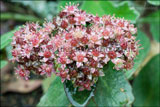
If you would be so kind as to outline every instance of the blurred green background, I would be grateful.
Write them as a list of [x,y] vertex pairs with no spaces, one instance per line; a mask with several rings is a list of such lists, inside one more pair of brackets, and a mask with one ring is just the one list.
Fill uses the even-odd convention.
[[[160,1],[152,0],[135,0],[125,1],[121,0],[107,1],[76,1],[78,0],[70,2],[78,3],[81,5],[78,7],[90,13],[101,16],[105,14],[110,15],[115,14],[116,17],[123,17],[128,20],[135,24],[138,29],[137,38],[144,49],[140,50],[140,54],[135,60],[135,64],[133,68],[125,73],[125,76],[133,87],[133,93],[135,97],[133,104],[133,106],[160,106],[160,90],[160,71],[159,67],[160,65],[159,61],[160,57],[159,51],[160,33]],[[41,23],[45,20],[52,20],[54,16],[56,16],[61,9],[60,7],[71,1],[53,1],[44,0],[34,1],[26,0],[22,1],[18,0],[12,0],[7,2],[5,1],[0,1],[1,21],[1,28],[0,32],[1,36],[1,44],[0,51],[1,56],[0,60],[1,74],[1,106],[34,106],[38,104],[41,98],[47,91],[50,85],[54,78],[54,76],[50,77],[52,78],[38,77],[31,73],[31,80],[27,81],[23,81],[19,79],[17,79],[13,71],[16,64],[11,63],[10,59],[12,58],[11,51],[12,48],[10,44],[12,40],[13,32],[20,26],[28,22],[37,22],[37,21]],[[47,102],[51,105],[53,103]],[[58,102],[61,103],[61,100]]]

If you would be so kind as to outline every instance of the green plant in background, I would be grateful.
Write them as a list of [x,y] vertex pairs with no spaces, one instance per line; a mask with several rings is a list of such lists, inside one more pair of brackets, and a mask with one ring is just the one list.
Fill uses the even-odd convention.
[[[140,40],[139,44],[140,43],[144,49],[140,51],[137,57],[134,62],[134,66],[131,70],[120,72],[116,72],[118,71],[112,69],[113,65],[110,63],[102,69],[105,73],[105,77],[99,77],[99,78],[94,95],[85,105],[88,106],[126,106],[130,105],[139,106],[156,106],[160,105],[159,102],[160,98],[159,94],[159,77],[160,75],[158,66],[159,64],[159,44],[160,40],[159,35],[159,17],[160,11],[157,11],[145,17],[140,18],[140,14],[135,8],[131,7],[129,2],[122,2],[116,5],[109,1],[89,1],[77,2],[74,3],[81,3],[80,8],[86,11],[95,15],[97,14],[100,16],[107,14],[113,15],[114,13],[116,17],[123,17],[126,19],[131,20],[131,22],[136,24],[138,29],[137,38],[135,39]],[[83,92],[81,97],[77,95],[78,96],[66,96],[65,91],[59,77],[53,77],[53,79],[47,80],[43,84],[44,90],[45,88],[45,93],[42,97],[38,105],[39,106],[72,106],[70,105],[79,106],[77,103],[83,102],[85,96]],[[32,2],[21,2],[25,5],[29,6],[40,15],[43,10],[48,12],[42,12],[45,15],[42,15],[43,18],[46,17],[49,19],[53,16],[50,15],[54,15],[58,12],[52,13],[52,8],[50,14],[50,10],[46,9],[44,5],[49,5],[49,3],[36,2],[30,3]],[[7,48],[11,41],[11,38],[13,34],[17,29],[14,30],[1,36],[1,50],[4,49],[9,53],[11,50]],[[145,35],[149,35],[140,28],[146,23],[150,25],[150,31],[152,38],[150,39]],[[60,7],[65,5],[68,1],[59,1],[57,8],[59,12],[61,9]],[[136,77],[133,83],[133,89],[132,88],[127,79],[132,79]],[[1,60],[1,68],[7,64],[6,60]],[[147,1],[154,5],[159,5],[158,1],[156,2],[149,0]],[[38,10],[37,11],[36,5],[44,7],[42,10]],[[48,87],[47,82],[51,85],[48,90],[44,87]],[[48,81],[53,81],[49,83]],[[133,90],[133,94],[132,91]]]
[[135,105],[142,106],[149,106],[147,105],[154,106],[159,106],[159,96],[160,98],[159,91],[159,87],[158,89],[160,79],[159,76],[160,76],[159,61],[160,55],[157,55],[155,56],[150,60],[148,64],[145,65],[145,66],[135,80],[133,84],[133,90],[134,88],[133,92],[135,96],[136,99],[135,100],[134,105],[137,106]]
[[149,3],[153,5],[159,6],[160,5],[160,1],[154,0],[147,0],[148,2]]

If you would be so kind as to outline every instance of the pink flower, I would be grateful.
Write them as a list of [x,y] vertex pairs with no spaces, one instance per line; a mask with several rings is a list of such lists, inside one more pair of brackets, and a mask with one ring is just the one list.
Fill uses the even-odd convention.
[[104,57],[104,55],[99,51],[95,49],[94,50],[90,50],[92,51],[87,53],[90,55],[92,55],[94,60],[96,61],[100,58]]
[[78,12],[78,7],[77,9],[78,4],[76,5],[71,5],[71,2],[69,5],[65,6],[64,10],[62,11],[69,13],[70,14],[74,14],[77,10]]
[[88,60],[86,57],[86,53],[84,52],[75,52],[75,56],[76,55],[73,59],[78,62],[76,62],[77,68],[79,68],[81,66],[83,66],[83,62],[87,62]]
[[29,71],[24,69],[22,66],[18,66],[18,67],[15,72],[17,73],[15,74],[19,74],[20,77],[26,79],[24,80],[28,80],[28,79],[30,72]]
[[76,13],[75,15],[75,19],[77,23],[75,24],[80,25],[82,24],[85,25],[87,21],[88,22],[92,19],[89,18],[89,14],[88,16],[85,12],[79,12],[81,13]]
[[86,13],[85,11],[78,9],[78,5],[73,5],[69,4],[63,8],[61,12],[51,21],[45,21],[42,27],[37,23],[28,23],[24,26],[18,31],[14,33],[12,44],[13,48],[12,53],[13,57],[13,61],[16,61],[19,65],[15,72],[21,77],[27,79],[29,78],[29,71],[32,71],[40,75],[44,75],[51,76],[52,73],[55,73],[56,75],[61,77],[62,82],[67,80],[72,81],[75,87],[78,87],[80,91],[85,90],[83,89],[90,90],[97,80],[99,76],[104,76],[102,69],[104,65],[111,61],[112,61],[116,70],[127,69],[127,70],[132,68],[134,64],[134,58],[138,55],[139,51],[139,45],[134,35],[137,31],[133,24],[123,18],[118,18],[109,15],[105,15],[101,17]]
[[53,65],[49,64],[51,65],[43,64],[45,65],[41,65],[41,69],[43,70],[41,73],[41,75],[48,74],[46,75],[50,77],[52,72],[56,72],[55,71],[53,67]]

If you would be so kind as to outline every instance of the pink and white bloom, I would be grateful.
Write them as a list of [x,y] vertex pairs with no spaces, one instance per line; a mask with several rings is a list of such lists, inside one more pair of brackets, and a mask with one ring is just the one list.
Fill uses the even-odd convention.
[[87,62],[88,60],[86,57],[86,53],[81,51],[82,52],[79,51],[77,52],[75,52],[75,57],[72,58],[76,61],[77,61],[76,64],[78,69],[80,66],[83,66],[83,62]]
[[104,65],[111,61],[115,64],[114,68],[117,70],[125,69],[127,70],[133,67],[135,57],[139,54],[139,45],[134,35],[137,31],[133,24],[123,18],[116,18],[115,16],[105,15],[101,17],[95,15],[89,14],[82,10],[78,9],[78,5],[73,5],[69,4],[63,8],[61,12],[51,21],[45,21],[41,27],[38,23],[27,23],[16,32],[14,34],[12,44],[11,42],[13,48],[12,53],[13,59],[11,59],[19,64],[18,68],[16,69],[16,73],[21,77],[28,80],[30,71],[32,71],[40,75],[44,75],[51,76],[52,73],[55,73],[56,75],[61,77],[62,82],[69,79],[73,83],[75,87],[78,87],[81,91],[85,89],[90,91],[91,87],[97,82],[99,76],[104,76],[102,69]]

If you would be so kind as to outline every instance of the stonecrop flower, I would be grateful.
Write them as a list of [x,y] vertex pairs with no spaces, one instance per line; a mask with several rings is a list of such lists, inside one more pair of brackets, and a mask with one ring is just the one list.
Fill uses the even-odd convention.
[[80,91],[85,89],[90,90],[91,88],[97,81],[99,76],[104,76],[102,69],[104,65],[111,61],[115,64],[114,69],[118,70],[125,69],[130,70],[133,66],[135,57],[138,55],[139,50],[139,46],[138,41],[134,40],[137,38],[134,35],[137,31],[133,24],[128,21],[122,18],[118,18],[109,15],[105,15],[101,17],[86,13],[85,11],[78,9],[78,5],[68,5],[52,20],[54,21],[45,22],[43,26],[41,26],[37,23],[28,23],[18,31],[14,33],[12,45],[13,47],[12,53],[13,57],[13,61],[17,61],[19,65],[16,71],[22,78],[28,79],[30,72],[32,71],[42,75],[47,74],[45,75],[50,76],[52,72],[61,77],[62,83],[66,80],[70,80],[74,85],[74,87],[78,87]]

